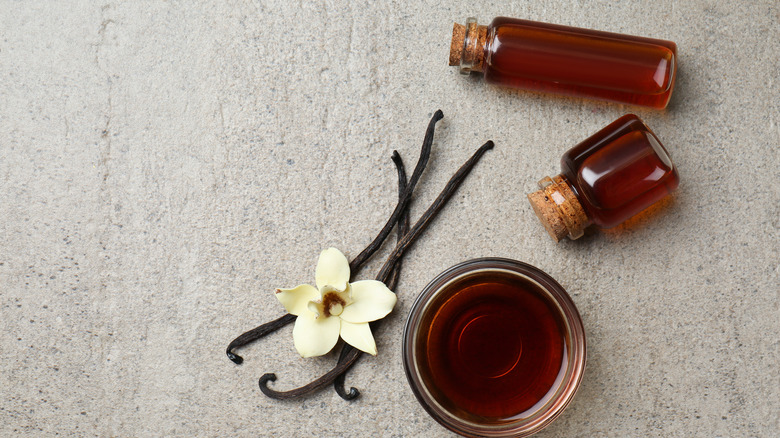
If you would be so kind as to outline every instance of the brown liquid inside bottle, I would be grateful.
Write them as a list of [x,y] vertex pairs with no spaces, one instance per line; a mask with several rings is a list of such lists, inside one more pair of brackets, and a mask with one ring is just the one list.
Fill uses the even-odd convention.
[[667,106],[674,86],[676,71],[676,45],[669,41],[577,28],[498,16],[487,26],[476,26],[476,22],[470,20],[462,31],[462,39],[457,28],[453,35],[452,51],[463,47],[460,55],[452,54],[450,63],[459,60],[462,72],[483,72],[487,82],[503,86],[647,106],[661,109]]
[[575,239],[581,236],[585,227],[591,224],[606,228],[618,225],[674,191],[679,183],[679,177],[669,155],[653,132],[649,130],[637,116],[629,114],[617,120],[565,153],[561,161],[562,173],[554,178],[545,178],[540,183],[541,190],[528,195],[533,207],[552,237],[557,240],[566,236]]
[[593,223],[603,228],[613,227],[623,222],[674,191],[679,183],[679,176],[668,154],[656,137],[635,115],[626,115],[565,153],[561,162],[563,174],[585,202],[581,202]]
[[560,310],[548,295],[533,281],[515,276],[492,273],[488,275],[473,275],[449,285],[431,307],[438,308],[422,321],[417,350],[420,360],[420,371],[423,379],[431,383],[434,398],[450,412],[457,412],[459,416],[477,421],[509,421],[532,408],[549,393],[565,368],[567,355],[565,339],[565,324]]

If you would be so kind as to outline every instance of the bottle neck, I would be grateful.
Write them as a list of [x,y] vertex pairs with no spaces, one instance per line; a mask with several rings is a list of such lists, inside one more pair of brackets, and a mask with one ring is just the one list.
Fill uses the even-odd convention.
[[587,215],[571,184],[563,175],[558,175],[552,178],[546,177],[538,182],[540,190],[527,195],[536,214],[552,238],[557,242],[567,236],[573,241],[584,234],[584,229],[592,223]]
[[462,25],[457,23],[454,24],[450,50],[449,65],[454,66],[459,66],[459,70],[461,74],[468,74],[472,72],[483,72],[485,64],[485,50],[487,39],[487,26],[479,26],[475,18],[471,17],[466,20],[466,24]]

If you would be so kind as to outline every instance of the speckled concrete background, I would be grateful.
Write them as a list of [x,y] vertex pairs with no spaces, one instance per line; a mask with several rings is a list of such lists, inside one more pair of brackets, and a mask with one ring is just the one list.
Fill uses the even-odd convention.
[[[583,317],[589,340],[589,364],[579,393],[562,417],[538,436],[777,436],[780,425],[778,230],[780,225],[779,94],[780,9],[776,2],[571,1],[556,5],[542,1],[401,2],[335,1],[314,4],[251,0],[198,2],[0,2],[0,436],[448,436],[416,403],[402,372],[400,331],[414,296],[437,272],[466,259],[483,256],[508,256],[540,267],[568,288]],[[313,280],[317,254],[331,245],[354,257],[382,226],[396,199],[396,178],[389,154],[396,148],[412,166],[430,113],[443,109],[430,164],[416,194],[412,217],[417,217],[459,165],[487,138],[497,144],[406,258],[397,309],[377,334],[379,356],[362,358],[346,381],[363,391],[360,400],[347,404],[329,388],[299,402],[269,401],[256,388],[259,375],[277,371],[276,389],[290,389],[329,369],[336,355],[303,361],[294,351],[290,327],[242,351],[246,363],[235,367],[223,353],[233,336],[284,313],[271,291]],[[504,90],[462,77],[446,64],[452,22],[471,15],[483,21],[503,15],[674,40],[680,49],[680,76],[671,106],[665,111]],[[679,192],[660,208],[619,228],[556,245],[548,238],[524,198],[539,178],[556,173],[561,153],[626,112],[636,112],[658,134],[674,158],[682,179]],[[369,279],[381,266],[379,257],[360,276]]]

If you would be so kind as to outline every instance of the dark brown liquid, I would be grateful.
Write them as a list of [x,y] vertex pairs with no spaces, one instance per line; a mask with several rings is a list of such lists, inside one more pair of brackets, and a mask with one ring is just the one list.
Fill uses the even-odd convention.
[[506,86],[577,96],[589,97],[661,108],[667,105],[674,85],[676,56],[676,45],[668,41],[597,31],[502,17],[498,17],[490,24],[488,33],[494,37],[488,47],[485,81]]
[[442,406],[464,418],[481,421],[501,421],[517,417],[534,406],[548,394],[563,371],[566,358],[565,337],[565,326],[561,312],[549,296],[533,281],[512,275],[492,272],[474,274],[449,286],[437,298],[423,318],[418,344],[421,375],[428,385],[434,397]]
[[565,153],[562,159],[562,172],[577,192],[581,203],[594,223],[605,228],[618,225],[674,191],[679,183],[679,178],[668,154],[656,137],[637,116],[630,114],[622,117]]

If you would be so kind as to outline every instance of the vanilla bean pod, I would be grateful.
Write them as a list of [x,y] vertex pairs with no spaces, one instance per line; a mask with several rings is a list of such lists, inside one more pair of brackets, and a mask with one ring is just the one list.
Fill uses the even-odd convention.
[[[421,176],[429,160],[435,129],[436,123],[443,118],[442,110],[436,110],[428,124],[419,157],[411,178],[403,191],[393,212],[385,225],[370,244],[350,262],[350,272],[352,277],[362,268],[365,263],[381,246],[388,236],[393,227],[399,220],[403,212],[407,209],[415,187]],[[279,329],[295,320],[294,315],[286,314],[278,319],[268,322],[242,334],[230,342],[226,350],[227,357],[235,363],[240,365],[244,359],[236,354],[233,350],[249,344]]]
[[[485,152],[494,146],[493,141],[488,141],[476,151],[472,157],[454,174],[440,194],[407,234],[401,239],[376,277],[378,281],[386,282],[390,276],[393,268],[400,260],[405,252],[438,213],[454,193]],[[276,391],[268,387],[268,382],[276,381],[277,377],[274,373],[266,373],[259,380],[259,386],[262,392],[268,397],[281,400],[292,399],[307,395],[331,383],[340,375],[347,371],[362,356],[362,351],[355,349],[345,354],[343,360],[327,373],[319,378],[304,386],[289,391]]]
[[477,150],[473,155],[453,176],[449,181],[444,189],[428,209],[418,220],[413,227],[396,246],[377,276],[376,279],[383,282],[387,280],[395,264],[403,255],[408,248],[424,230],[441,209],[451,197],[484,153],[494,147],[493,141],[488,141]]
[[[394,151],[391,158],[396,166],[398,175],[399,197],[404,196],[403,194],[407,186],[405,167],[402,159],[400,155],[397,151]],[[396,246],[406,234],[409,232],[410,226],[410,222],[409,205],[407,204],[398,223]],[[400,260],[396,265],[392,277],[388,280],[388,285],[393,285],[387,287],[393,291],[395,291],[400,275],[402,264]]]
[[[349,401],[353,400],[359,396],[360,392],[357,388],[351,387],[348,393],[345,388],[345,379],[348,369],[345,372],[337,376],[333,383],[335,392],[343,399]],[[398,187],[399,201],[404,195],[407,185],[405,168],[400,155],[397,151],[393,151],[392,159],[396,167],[398,176]],[[409,211],[408,206],[404,210],[397,227],[397,244],[409,230]],[[402,264],[400,260],[395,266],[391,277],[388,281],[387,286],[390,290],[396,292],[396,288],[400,275]],[[356,349],[351,345],[344,342],[337,365],[342,363],[350,352]],[[372,332],[376,333],[375,329],[372,325]]]
[[[433,115],[426,130],[419,158],[408,184],[401,195],[395,209],[375,240],[351,262],[357,265],[362,266],[369,257],[379,248],[401,216],[411,200],[412,194],[428,162],[431,150],[435,129],[436,123],[443,118],[443,114],[441,110],[437,110]],[[398,156],[396,151],[393,156]]]

